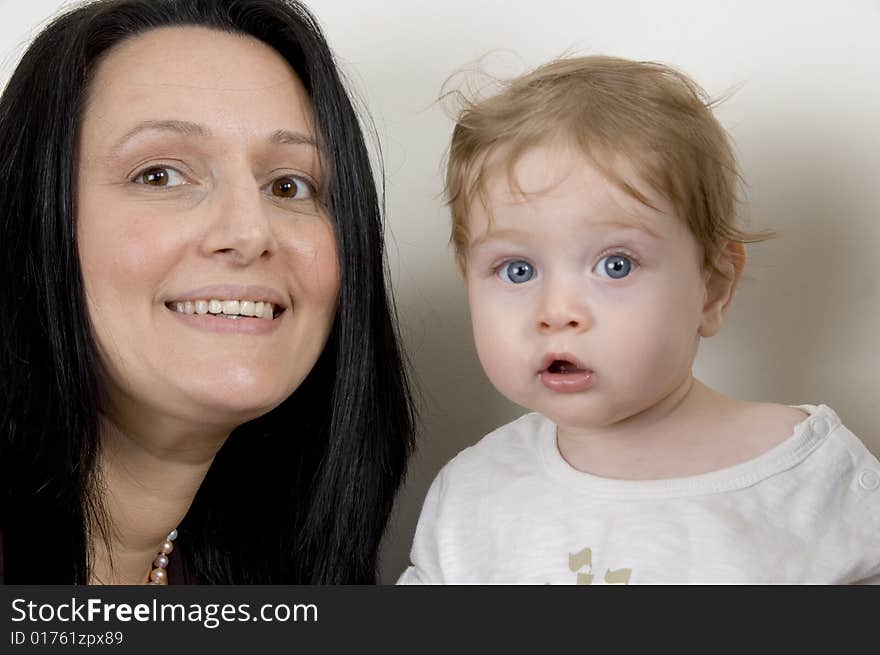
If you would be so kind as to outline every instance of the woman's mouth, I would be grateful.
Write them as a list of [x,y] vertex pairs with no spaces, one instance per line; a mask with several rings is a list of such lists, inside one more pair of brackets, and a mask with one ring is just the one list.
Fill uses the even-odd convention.
[[278,317],[284,311],[283,307],[267,301],[234,299],[230,300],[213,298],[215,299],[206,299],[166,302],[166,307],[175,312],[190,315],[208,315],[216,318],[231,319],[255,318],[265,320],[272,320]]
[[283,322],[278,319],[287,311],[284,306],[268,301],[241,299],[224,299],[213,298],[193,300],[172,300],[164,304],[182,324],[195,329],[212,333],[236,335],[260,335],[274,333]]

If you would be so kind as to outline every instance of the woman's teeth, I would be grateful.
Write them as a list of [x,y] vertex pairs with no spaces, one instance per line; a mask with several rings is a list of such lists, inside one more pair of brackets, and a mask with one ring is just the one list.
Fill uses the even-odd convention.
[[179,313],[192,314],[210,314],[225,318],[255,317],[270,320],[274,318],[275,306],[270,302],[245,300],[227,300],[209,299],[211,300],[177,301],[169,305]]

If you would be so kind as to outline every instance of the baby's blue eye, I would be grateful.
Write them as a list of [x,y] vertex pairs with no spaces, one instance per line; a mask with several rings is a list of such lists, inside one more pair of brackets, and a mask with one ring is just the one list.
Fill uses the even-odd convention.
[[532,265],[525,261],[517,260],[508,263],[502,267],[501,274],[503,279],[515,284],[520,284],[531,280],[534,276],[535,272]]
[[633,263],[628,257],[621,255],[609,255],[601,259],[597,264],[595,270],[598,275],[614,279],[621,279],[629,275],[633,267]]

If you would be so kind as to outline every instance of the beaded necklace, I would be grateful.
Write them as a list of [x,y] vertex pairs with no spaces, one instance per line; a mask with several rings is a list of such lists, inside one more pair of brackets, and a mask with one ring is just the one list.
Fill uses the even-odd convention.
[[153,562],[153,568],[149,575],[148,585],[168,585],[168,578],[167,567],[169,563],[169,555],[173,552],[174,548],[173,541],[178,537],[178,531],[175,527],[168,535],[161,545],[160,550]]

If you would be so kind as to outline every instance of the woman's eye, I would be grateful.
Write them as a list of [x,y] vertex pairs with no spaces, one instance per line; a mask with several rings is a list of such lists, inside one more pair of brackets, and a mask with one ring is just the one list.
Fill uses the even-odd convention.
[[157,187],[169,187],[178,186],[186,183],[183,175],[175,169],[167,166],[156,166],[147,169],[137,175],[134,181],[135,183]]
[[519,260],[509,262],[502,266],[500,273],[502,278],[506,281],[516,284],[520,284],[529,281],[534,277],[535,273],[533,266],[526,261]]
[[599,260],[594,270],[599,276],[614,279],[621,279],[629,275],[634,267],[633,261],[630,258],[623,255],[608,255]]
[[276,179],[271,183],[270,188],[272,195],[280,198],[301,200],[313,197],[313,189],[311,184],[304,179],[296,176],[285,176]]

